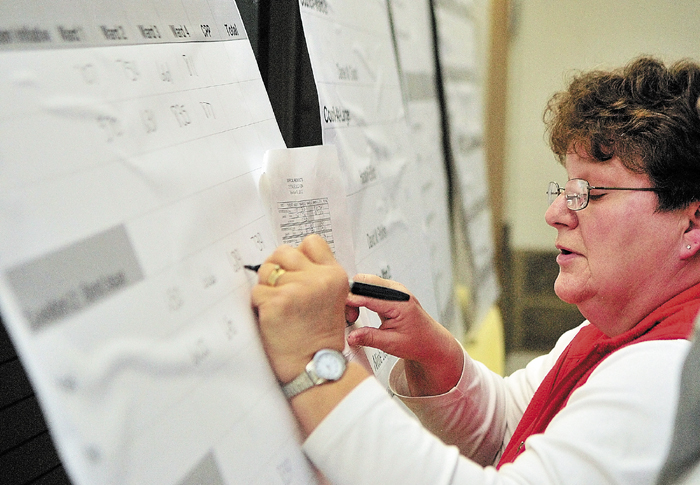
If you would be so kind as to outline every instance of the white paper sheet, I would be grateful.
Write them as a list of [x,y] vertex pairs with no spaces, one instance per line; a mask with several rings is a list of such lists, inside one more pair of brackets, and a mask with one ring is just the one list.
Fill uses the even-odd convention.
[[0,233],[0,306],[5,324],[35,388],[63,463],[75,484],[315,483],[317,477],[299,448],[299,431],[260,346],[249,298],[256,277],[241,266],[262,261],[275,247],[275,237],[256,189],[265,150],[284,147],[251,48],[233,1],[211,1],[52,2],[51,8],[20,8],[8,3],[0,5],[0,33],[9,41],[0,48]]
[[[262,174],[259,181],[261,197],[273,226],[277,244],[287,244],[296,248],[308,234],[318,234],[326,240],[334,254],[335,258],[343,267],[350,278],[357,273],[349,213],[346,206],[345,187],[339,164],[336,148],[333,144],[298,148],[269,150],[265,155]],[[351,348],[346,344],[344,354],[349,361],[355,360],[368,369],[372,369],[367,359],[376,354],[378,350]],[[351,328],[372,325],[367,309],[361,309],[359,318]]]
[[345,188],[339,164],[336,147],[331,145],[269,150],[265,155],[262,174],[259,182],[262,201],[266,205],[269,217],[274,227],[277,244],[287,244],[295,248],[309,234],[317,234],[323,237],[331,248],[336,259],[352,277],[355,273],[354,251],[351,226],[346,205]]

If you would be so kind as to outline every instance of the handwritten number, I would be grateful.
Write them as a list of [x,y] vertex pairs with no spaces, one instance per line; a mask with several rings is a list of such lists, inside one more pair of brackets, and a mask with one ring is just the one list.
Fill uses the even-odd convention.
[[167,63],[162,63],[164,64],[158,64],[158,69],[160,78],[163,82],[174,83],[173,78],[169,67]]
[[235,272],[236,272],[240,271],[243,267],[242,256],[241,258],[240,251],[237,249],[233,249],[235,250],[230,251],[229,256]]
[[180,127],[185,127],[191,124],[191,120],[189,115],[184,105],[179,104],[175,104],[170,106],[171,111],[175,117]]
[[205,117],[208,119],[216,119],[212,103],[200,101],[199,103],[202,108],[204,112]]
[[97,118],[97,122],[100,128],[105,132],[106,136],[107,142],[112,142],[117,137],[123,135],[123,131],[120,124],[119,120],[115,117],[107,115],[99,115]]
[[74,67],[79,71],[84,82],[89,85],[97,84],[99,81],[97,68],[91,63],[80,65]]
[[182,57],[185,63],[188,70],[189,74],[191,77],[195,76],[199,76],[198,75],[195,64],[193,58],[187,55],[183,54]]
[[145,109],[141,111],[141,118],[145,128],[146,133],[154,133],[157,129],[157,125],[155,117],[155,113],[150,109]]
[[168,306],[171,311],[176,311],[180,309],[184,304],[184,300],[182,296],[181,290],[177,287],[171,287],[166,290],[166,297]]
[[256,247],[259,251],[263,251],[265,247],[263,239],[261,234],[258,232],[251,237],[251,239],[254,243]]
[[133,61],[118,59],[116,62],[120,64],[124,73],[125,77],[131,81],[137,81],[140,77],[140,72],[135,62]]

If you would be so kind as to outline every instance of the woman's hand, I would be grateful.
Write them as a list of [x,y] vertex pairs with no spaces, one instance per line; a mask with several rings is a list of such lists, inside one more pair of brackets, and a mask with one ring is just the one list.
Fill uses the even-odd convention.
[[[359,315],[359,307],[363,306],[377,313],[382,321],[381,326],[377,329],[366,327],[355,329],[348,336],[348,343],[353,346],[365,346],[377,348],[405,360],[405,368],[408,385],[412,396],[436,395],[446,392],[456,385],[461,375],[463,364],[463,350],[450,332],[428,315],[413,295],[408,302],[384,301],[350,294],[346,300],[345,317],[349,322],[354,322]],[[354,281],[390,287],[408,293],[404,285],[372,275],[362,274],[355,276]]]
[[[252,289],[252,303],[257,312],[262,343],[274,371],[280,382],[287,383],[301,373],[316,351],[325,348],[332,348],[340,351],[344,349],[345,322],[344,307],[349,290],[347,273],[335,260],[332,251],[320,236],[310,235],[295,249],[288,246],[280,246],[258,269],[258,284]],[[269,279],[277,265],[285,271],[274,281]]]

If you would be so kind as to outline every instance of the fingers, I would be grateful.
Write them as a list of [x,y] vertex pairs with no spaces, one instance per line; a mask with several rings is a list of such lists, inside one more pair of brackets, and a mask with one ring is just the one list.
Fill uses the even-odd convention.
[[294,248],[286,245],[277,248],[257,270],[259,284],[274,287],[294,279],[293,272],[301,270],[308,264],[308,260]]
[[258,284],[272,287],[283,284],[285,281],[289,281],[291,275],[288,275],[288,271],[281,265],[277,263],[263,263],[258,270]]
[[323,238],[316,234],[311,234],[306,237],[298,247],[298,248],[309,260],[318,264],[330,264],[336,261],[332,251],[329,246]]
[[296,248],[286,245],[279,246],[267,259],[266,263],[278,264],[287,271],[298,271],[304,269],[309,263],[308,258]]
[[359,318],[360,310],[359,308],[354,306],[346,305],[345,308],[345,319],[347,324],[350,325],[354,324],[357,320]]
[[371,327],[361,327],[350,332],[347,337],[347,341],[350,346],[357,347],[373,347],[374,349],[372,334],[374,329]]
[[354,281],[371,284],[383,286],[405,292],[408,292],[407,288],[403,285],[395,281],[389,279],[385,279],[375,275],[371,274],[358,274],[353,277]]
[[265,284],[260,283],[252,288],[251,293],[251,302],[253,307],[257,309],[261,304],[263,302],[269,299],[272,293],[273,289]]
[[388,332],[370,327],[361,327],[350,332],[347,337],[347,342],[350,346],[357,347],[369,347],[378,349],[399,357],[405,357],[404,353],[399,350],[401,346],[397,343],[396,335],[392,335]]
[[[414,305],[420,306],[417,300],[412,295],[409,301],[399,301],[385,300],[364,296],[350,294],[346,301],[346,305],[357,307],[365,307],[385,318],[395,318],[399,316],[401,312]],[[356,282],[367,283],[394,289],[410,294],[404,286],[394,281],[381,278],[375,275],[363,274],[358,274],[352,280]]]
[[315,234],[307,235],[297,249],[287,245],[279,246],[258,269],[258,280],[261,285],[276,286],[294,280],[290,272],[303,270],[308,268],[309,263],[324,264],[335,263],[335,258],[330,248],[323,238]]

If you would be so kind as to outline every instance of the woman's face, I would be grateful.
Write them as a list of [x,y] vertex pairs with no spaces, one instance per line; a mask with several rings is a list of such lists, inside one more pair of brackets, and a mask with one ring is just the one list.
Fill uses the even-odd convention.
[[[680,270],[679,249],[685,229],[680,212],[657,212],[657,194],[649,191],[617,191],[591,190],[588,206],[581,211],[572,211],[567,208],[564,195],[560,195],[547,210],[545,217],[548,224],[557,229],[556,247],[560,252],[556,260],[561,269],[555,284],[555,292],[562,300],[577,305],[582,314],[608,336],[618,335],[631,328],[651,311],[673,295],[664,295],[664,285]],[[628,171],[617,157],[605,163],[595,162],[571,152],[566,158],[566,168],[569,179],[577,178],[584,179],[592,186],[643,188],[652,186],[648,176]]]

